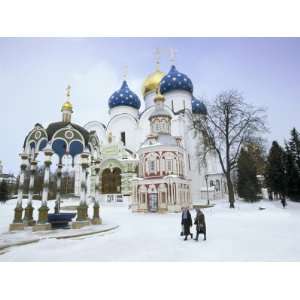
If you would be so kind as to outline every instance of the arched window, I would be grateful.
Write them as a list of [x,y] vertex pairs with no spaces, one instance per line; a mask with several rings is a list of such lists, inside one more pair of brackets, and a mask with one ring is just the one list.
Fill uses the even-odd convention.
[[219,192],[220,190],[220,182],[217,178],[216,183],[216,191]]

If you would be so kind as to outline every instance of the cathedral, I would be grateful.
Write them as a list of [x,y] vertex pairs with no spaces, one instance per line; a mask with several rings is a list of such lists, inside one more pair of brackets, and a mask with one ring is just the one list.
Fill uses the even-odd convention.
[[[100,165],[100,174],[99,178],[91,165],[88,183],[88,194],[92,197],[95,193],[96,180],[99,180],[101,201],[108,202],[128,202],[133,211],[151,211],[155,212],[174,211],[180,211],[183,206],[190,206],[194,203],[207,203],[207,201],[223,198],[226,193],[225,179],[215,153],[208,153],[205,160],[201,159],[199,154],[204,145],[203,140],[192,131],[191,118],[206,118],[207,109],[204,103],[193,95],[193,82],[187,75],[179,71],[173,63],[167,73],[162,72],[157,64],[156,70],[145,78],[142,88],[142,100],[130,87],[130,83],[125,80],[120,84],[120,88],[111,94],[107,102],[108,106],[109,120],[107,124],[102,123],[101,120],[94,120],[87,123],[84,127],[86,131],[95,133],[99,139]],[[80,193],[80,168],[76,170],[75,191],[76,195]]]
[[[226,192],[226,182],[215,153],[209,151],[204,160],[200,154],[206,147],[202,136],[194,132],[192,122],[198,119],[205,121],[207,117],[207,109],[204,103],[193,95],[193,82],[186,74],[179,71],[173,63],[167,74],[161,71],[158,62],[156,70],[145,78],[142,88],[142,100],[130,87],[130,83],[125,80],[120,84],[120,88],[112,93],[107,100],[109,121],[105,124],[98,120],[89,121],[84,127],[72,122],[73,107],[70,98],[70,86],[67,90],[67,100],[61,108],[62,116],[60,121],[51,123],[45,128],[38,122],[25,138],[23,146],[20,181],[24,182],[25,170],[30,169],[31,175],[30,191],[31,198],[37,164],[37,157],[42,151],[45,159],[44,192],[43,201],[45,208],[48,197],[48,188],[51,164],[56,167],[57,189],[58,193],[56,197],[60,199],[62,171],[66,170],[74,175],[74,194],[79,197],[84,207],[88,198],[98,200],[95,202],[118,204],[127,203],[135,212],[178,212],[184,207],[190,207],[194,204],[206,204],[210,201],[224,198]],[[19,190],[19,207],[22,202],[22,189]]]

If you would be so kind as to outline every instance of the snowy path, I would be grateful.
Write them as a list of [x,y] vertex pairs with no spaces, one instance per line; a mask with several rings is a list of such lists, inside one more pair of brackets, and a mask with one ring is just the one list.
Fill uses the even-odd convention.
[[[279,202],[262,201],[254,204],[249,204],[238,201],[236,210],[230,210],[226,202],[218,202],[216,207],[205,210],[208,233],[208,239],[205,243],[200,237],[199,243],[191,240],[184,242],[179,235],[180,229],[180,214],[134,214],[125,207],[102,207],[101,215],[105,222],[119,224],[120,228],[112,232],[101,235],[78,239],[62,240],[46,240],[38,243],[12,248],[0,256],[0,261],[300,261],[300,203],[289,202],[288,209],[282,209]],[[12,215],[12,211],[4,211],[4,207],[0,207],[0,230],[9,224],[3,224],[3,216]],[[259,205],[267,208],[264,210],[258,210]],[[11,209],[10,204],[7,209]]]

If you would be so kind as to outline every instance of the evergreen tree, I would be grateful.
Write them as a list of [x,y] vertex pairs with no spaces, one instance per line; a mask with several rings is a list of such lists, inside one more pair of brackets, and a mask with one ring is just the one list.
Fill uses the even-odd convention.
[[298,167],[300,168],[300,135],[296,128],[293,128],[291,131],[291,138],[289,144],[290,149],[293,153]]
[[286,172],[287,196],[292,200],[300,200],[300,143],[299,134],[294,127],[291,132],[291,136],[290,140],[286,145],[286,155],[285,164]]
[[3,180],[0,184],[0,202],[4,203],[8,200],[9,194],[8,186],[6,182],[6,181]]
[[265,174],[265,178],[267,187],[273,192],[278,195],[283,199],[286,195],[286,180],[285,157],[285,153],[281,146],[279,145],[277,141],[273,141],[267,160]]
[[238,159],[237,166],[237,172],[238,176],[237,181],[237,191],[239,196],[247,201],[253,202],[257,200],[257,195],[259,192],[259,186],[257,178],[257,170],[255,162],[253,158],[248,151],[242,148]]

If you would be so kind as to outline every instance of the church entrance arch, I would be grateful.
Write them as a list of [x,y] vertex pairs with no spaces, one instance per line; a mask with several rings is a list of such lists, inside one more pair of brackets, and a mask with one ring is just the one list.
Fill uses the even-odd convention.
[[120,194],[121,192],[121,169],[117,167],[116,167],[112,169],[108,168],[104,169],[102,175],[102,194]]
[[155,185],[150,185],[148,189],[148,211],[153,212],[157,212],[158,210],[158,194],[157,189]]
[[158,194],[156,193],[150,193],[149,195],[148,193],[149,201],[148,210],[151,212],[157,212],[158,208]]

